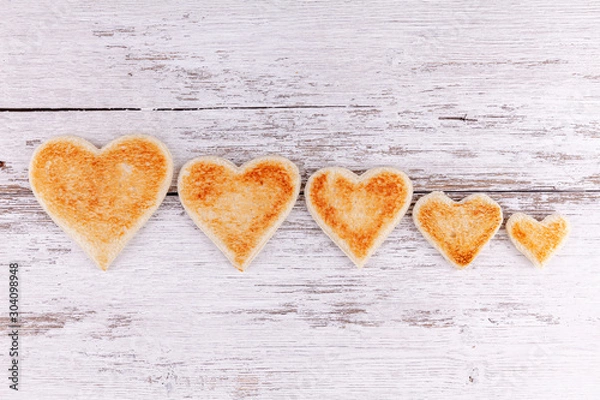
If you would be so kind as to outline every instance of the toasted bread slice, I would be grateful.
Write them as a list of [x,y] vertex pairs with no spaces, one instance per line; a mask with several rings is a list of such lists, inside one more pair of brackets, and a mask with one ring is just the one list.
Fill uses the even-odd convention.
[[557,214],[550,215],[540,222],[525,214],[521,213],[516,213],[509,218],[506,224],[506,228],[509,238],[518,250],[523,254],[538,268],[543,268],[557,251],[562,247],[570,232],[570,225],[568,220],[564,216]]
[[319,170],[310,177],[305,188],[305,194],[308,210],[321,228],[359,268],[363,267],[370,257],[404,216],[411,202],[413,191],[412,183],[406,174],[394,168],[377,168],[369,170],[360,177],[345,168],[333,167]]
[[298,197],[300,186],[300,176],[298,168],[290,161],[282,157],[274,156],[261,157],[248,162],[239,168],[229,161],[221,158],[208,156],[194,159],[186,163],[181,170],[178,179],[178,190],[181,202],[189,216],[196,224],[216,245],[239,271],[244,271],[290,213]]
[[73,238],[102,270],[106,270],[126,244],[144,224],[161,203],[167,192],[172,179],[173,165],[170,153],[165,145],[153,137],[142,135],[130,135],[118,138],[100,150],[84,139],[73,136],[64,136],[52,138],[38,147],[32,157],[29,169],[29,180],[35,197],[57,225]]
[[456,203],[442,192],[437,191],[424,196],[417,201],[413,210],[414,223],[425,238],[452,264],[459,269],[463,269],[472,263],[484,247],[496,233],[501,225],[503,219],[502,208],[489,197],[483,194],[473,194]]

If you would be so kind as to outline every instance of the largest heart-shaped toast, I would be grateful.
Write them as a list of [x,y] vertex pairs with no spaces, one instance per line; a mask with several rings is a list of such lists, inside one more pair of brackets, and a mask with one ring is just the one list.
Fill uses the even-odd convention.
[[130,135],[118,138],[100,150],[84,139],[73,136],[64,136],[51,139],[37,148],[32,157],[29,170],[29,180],[34,194],[44,209],[57,224],[76,241],[101,269],[106,270],[126,244],[150,217],[164,199],[172,179],[173,167],[171,156],[166,146],[156,139],[145,135]]
[[244,271],[289,214],[295,204],[300,188],[300,176],[298,168],[290,161],[282,157],[270,156],[254,159],[239,168],[227,160],[217,157],[207,156],[192,160],[185,164],[181,170],[178,181],[178,189],[180,200],[188,214],[196,224],[217,246],[237,269]]
[[412,183],[406,174],[396,169],[387,167],[371,169],[359,177],[347,169],[336,167],[320,169],[310,177],[305,188],[306,203],[309,211],[317,223],[323,230],[360,269],[399,222],[406,212],[410,204],[413,192]]
[[467,267],[477,256],[498,230],[503,220],[502,208],[489,197],[483,194],[473,194],[458,202],[453,201],[442,192],[437,191],[424,196],[416,202],[413,211],[413,217],[415,224],[424,236],[450,263],[460,269]]

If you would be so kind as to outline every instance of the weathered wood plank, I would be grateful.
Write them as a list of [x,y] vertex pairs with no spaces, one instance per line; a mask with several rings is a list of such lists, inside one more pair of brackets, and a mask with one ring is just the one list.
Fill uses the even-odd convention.
[[416,190],[600,190],[600,132],[595,124],[566,125],[562,122],[522,121],[482,118],[477,121],[442,120],[410,110],[401,111],[377,108],[313,109],[209,110],[189,112],[111,112],[13,113],[0,113],[0,160],[5,164],[0,170],[0,185],[3,191],[28,191],[27,170],[30,157],[35,147],[54,135],[77,134],[100,146],[121,135],[136,132],[152,134],[163,140],[173,153],[177,171],[185,161],[200,155],[215,155],[227,158],[239,164],[264,154],[278,154],[288,157],[300,167],[304,179],[315,170],[327,166],[342,166],[358,172],[376,166],[391,165],[405,170],[414,182]]
[[435,3],[419,0],[399,2],[380,0],[363,2],[290,0],[197,2],[177,1],[148,2],[142,7],[134,0],[107,3],[67,0],[45,0],[34,2],[7,2],[3,4],[0,31],[0,107],[197,107],[318,104],[391,106],[423,112],[466,113],[501,117],[543,115],[545,119],[569,120],[599,109],[600,33],[596,25],[600,9],[597,3],[581,0],[566,3],[535,0],[525,2],[487,2],[460,0]]
[[[112,398],[205,397],[251,398],[256,397],[333,398],[369,396],[385,398],[438,396],[488,398],[518,396],[557,398],[561,396],[589,397],[596,393],[600,358],[600,298],[598,291],[600,277],[597,273],[599,238],[594,233],[600,225],[600,193],[490,193],[503,207],[507,216],[518,210],[542,216],[557,210],[569,216],[574,227],[570,240],[545,271],[536,270],[509,242],[503,228],[469,270],[454,270],[422,239],[408,215],[363,270],[358,270],[316,226],[301,201],[246,274],[236,271],[186,216],[176,196],[170,196],[107,272],[100,272],[43,212],[30,194],[0,196],[0,225],[10,235],[0,243],[0,253],[21,264],[23,293],[25,394],[50,398],[108,397]],[[5,333],[5,320],[0,318],[0,333]],[[7,271],[0,270],[0,280],[5,282]]]

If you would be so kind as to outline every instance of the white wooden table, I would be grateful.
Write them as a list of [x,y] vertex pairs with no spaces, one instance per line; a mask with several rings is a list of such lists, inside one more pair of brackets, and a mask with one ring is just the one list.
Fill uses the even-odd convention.
[[[600,390],[600,4],[589,0],[555,1],[371,1],[150,1],[2,1],[0,10],[0,335],[8,334],[8,263],[20,263],[22,324],[20,394],[8,389],[8,339],[0,339],[0,398],[45,399],[395,399],[454,398],[598,399]],[[99,146],[132,131],[155,135],[171,148],[177,167],[197,155],[218,155],[239,163],[264,154],[280,154],[298,163],[304,180],[319,167],[342,166],[358,172],[388,164],[405,170],[414,181],[417,198],[432,190],[444,190],[457,200],[473,192],[485,192],[501,204],[507,217],[518,210],[542,217],[557,210],[570,218],[574,229],[566,247],[544,271],[536,270],[510,243],[503,228],[476,261],[466,271],[453,270],[417,231],[409,213],[363,270],[357,270],[309,217],[302,194],[293,212],[246,273],[236,271],[184,213],[173,186],[164,203],[105,274],[47,216],[32,196],[27,179],[27,164],[35,147],[54,134],[77,134]]]

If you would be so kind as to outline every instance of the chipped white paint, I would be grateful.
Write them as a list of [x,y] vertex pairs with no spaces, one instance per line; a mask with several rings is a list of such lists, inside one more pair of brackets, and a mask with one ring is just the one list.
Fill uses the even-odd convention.
[[[263,398],[395,397],[401,394],[417,398],[446,394],[449,399],[466,395],[485,399],[497,395],[552,398],[595,394],[599,364],[598,238],[593,233],[600,225],[599,194],[561,193],[491,193],[509,214],[517,210],[543,215],[557,209],[571,217],[575,230],[565,248],[544,271],[537,271],[509,242],[503,229],[469,270],[455,271],[426,242],[406,217],[364,269],[358,270],[311,220],[301,198],[288,219],[245,274],[237,272],[185,214],[176,196],[169,196],[157,213],[132,241],[108,272],[100,272],[41,210],[32,196],[2,197],[0,225],[11,234],[0,246],[1,254],[22,264],[25,354],[23,391],[33,398],[43,393],[45,398],[148,398],[183,397],[240,398],[256,396]],[[3,268],[0,279],[7,279]]]
[[[600,31],[596,26],[600,7],[582,0],[559,6],[557,2],[535,0],[526,3],[450,1],[375,2],[321,1],[206,2],[162,1],[142,6],[132,0],[111,3],[62,0],[2,2],[0,32],[0,108],[126,107],[146,110],[117,112],[0,112],[0,263],[21,262],[23,319],[22,398],[67,399],[261,398],[334,399],[363,398],[597,398],[600,394],[600,237],[600,113]],[[385,164],[401,168],[413,178],[417,197],[430,190],[463,191],[450,196],[456,199],[481,190],[502,204],[506,217],[519,210],[540,217],[558,211],[570,217],[574,231],[563,249],[543,272],[534,268],[510,243],[503,228],[470,268],[455,271],[421,237],[407,215],[365,267],[359,271],[311,220],[301,197],[289,217],[245,274],[237,272],[187,217],[173,192],[105,274],[98,270],[41,209],[29,191],[26,167],[35,145],[55,134],[78,134],[100,145],[131,131],[156,135],[170,147],[178,169],[189,158],[208,154],[226,157],[237,163],[268,153],[284,154],[299,165],[304,179],[318,168],[337,165],[360,171]],[[152,108],[216,108],[224,108],[162,113]],[[6,333],[6,313],[0,308],[0,334]],[[0,304],[7,304],[7,290],[0,290]],[[0,282],[6,282],[8,271],[0,267]],[[439,119],[467,115],[467,121]],[[13,395],[2,385],[0,398]],[[230,109],[226,107],[264,107],[257,109]]]
[[[303,178],[325,166],[342,166],[357,172],[380,166],[393,166],[404,170],[413,180],[416,191],[443,190],[596,190],[600,188],[600,127],[591,122],[578,125],[579,133],[569,121],[539,123],[529,122],[525,119],[505,121],[500,124],[484,119],[476,121],[439,120],[437,114],[413,114],[375,108],[285,109],[236,110],[212,110],[181,112],[63,112],[41,113],[0,113],[1,155],[5,154],[7,174],[0,175],[0,183],[11,185],[14,190],[28,190],[27,167],[32,150],[49,137],[62,134],[81,135],[99,147],[124,134],[138,132],[155,135],[167,145],[173,154],[176,172],[188,160],[201,155],[214,155],[227,158],[239,165],[252,158],[266,154],[278,154],[289,158],[299,166]],[[176,192],[174,180],[170,191]]]
[[500,124],[507,118],[541,118],[545,121],[585,118],[585,112],[596,112],[599,99],[600,60],[598,56],[600,4],[587,0],[575,0],[568,3],[538,0],[501,2],[458,0],[439,2],[420,0],[397,2],[389,0],[360,1],[278,0],[199,2],[176,0],[146,2],[142,8],[137,0],[106,2],[67,0],[5,1],[0,26],[2,69],[0,76],[0,107],[187,107],[293,105],[312,104],[323,105],[389,105],[400,111],[464,113],[495,116]]

